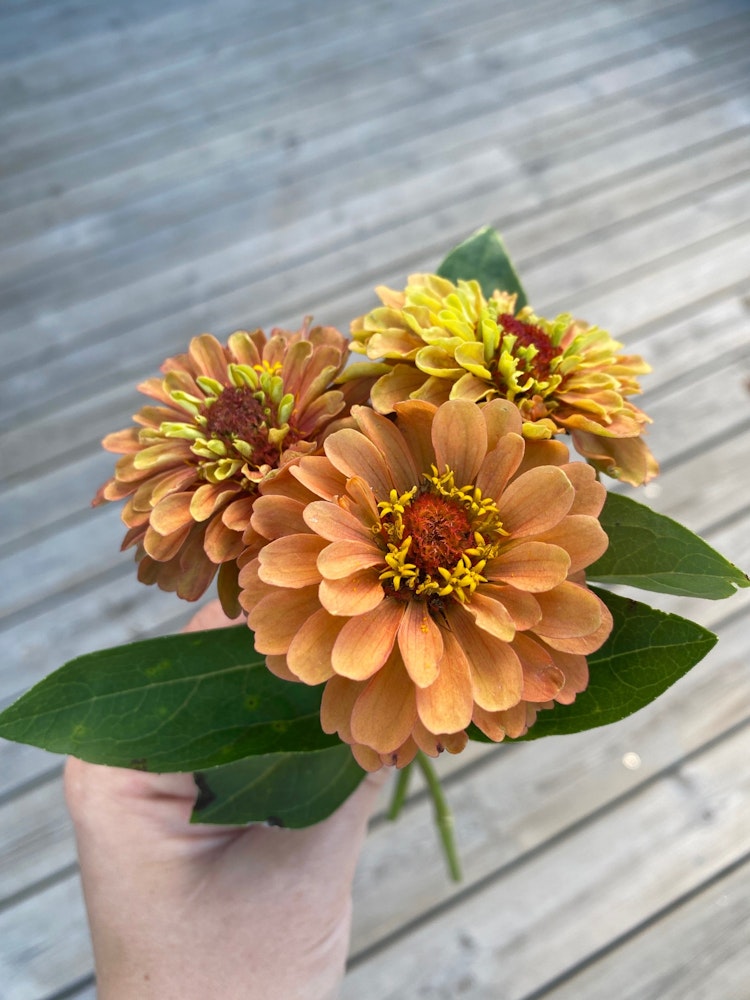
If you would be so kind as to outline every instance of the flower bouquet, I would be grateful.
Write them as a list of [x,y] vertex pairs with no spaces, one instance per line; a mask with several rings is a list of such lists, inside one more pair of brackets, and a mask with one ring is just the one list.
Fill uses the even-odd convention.
[[604,331],[566,314],[548,320],[533,313],[499,235],[485,227],[451,252],[435,274],[413,274],[403,290],[377,289],[382,304],[351,323],[351,342],[331,327],[232,333],[225,345],[205,333],[138,388],[149,398],[130,428],[105,437],[104,447],[122,456],[93,503],[124,501],[125,548],[134,547],[139,579],[194,602],[215,581],[223,610],[241,623],[226,629],[166,636],[80,656],[49,676],[0,715],[0,735],[99,763],[158,772],[189,771],[197,778],[194,822],[307,826],[331,814],[369,772],[388,765],[400,770],[390,815],[397,815],[414,764],[427,779],[452,874],[459,872],[448,810],[430,761],[442,752],[460,753],[471,739],[497,743],[578,732],[617,721],[649,703],[705,656],[717,639],[700,625],[611,590],[612,585],[713,599],[729,597],[750,579],[689,530],[601,483],[601,476],[639,487],[659,472],[643,437],[649,418],[630,401],[649,366]]

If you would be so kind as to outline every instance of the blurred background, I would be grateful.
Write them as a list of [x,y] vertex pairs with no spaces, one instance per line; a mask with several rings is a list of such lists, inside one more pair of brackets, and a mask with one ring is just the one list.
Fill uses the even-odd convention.
[[[435,269],[450,248],[484,223],[501,230],[535,308],[545,315],[567,310],[603,327],[653,364],[641,405],[655,420],[647,438],[664,471],[638,498],[686,523],[745,569],[750,568],[750,6],[742,0],[452,0],[278,0],[273,5],[251,0],[5,0],[0,7],[0,448],[0,705],[67,659],[92,649],[178,629],[194,609],[137,582],[131,553],[120,553],[119,508],[88,509],[114,460],[98,448],[102,435],[125,426],[142,402],[134,386],[199,332],[299,324],[306,314],[341,328],[376,304],[374,285],[403,286],[410,272]],[[750,706],[746,591],[728,603],[660,602],[719,631],[722,640],[707,660],[652,707],[618,725],[579,736],[497,748],[475,747],[442,763],[466,875],[459,887],[448,881],[419,783],[395,829],[377,815],[357,876],[351,969],[342,995],[348,1000],[432,998],[746,1000],[750,971],[746,932],[750,917]],[[5,1000],[93,1000],[92,963],[70,828],[62,803],[59,757],[5,742],[0,747],[0,996]]]

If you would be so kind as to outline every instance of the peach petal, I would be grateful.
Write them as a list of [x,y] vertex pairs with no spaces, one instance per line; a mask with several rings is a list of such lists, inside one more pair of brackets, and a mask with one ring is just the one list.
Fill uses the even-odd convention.
[[194,526],[179,553],[179,570],[175,592],[181,598],[189,601],[196,600],[203,595],[215,576],[217,568],[206,556],[203,549],[204,541],[204,532],[202,526]]
[[571,560],[568,575],[576,573],[588,566],[606,551],[609,543],[608,537],[596,517],[584,515],[568,515],[559,524],[549,531],[537,536],[538,541],[558,546],[567,552]]
[[120,431],[111,433],[105,436],[101,443],[103,448],[109,452],[121,454],[132,454],[140,450],[141,445],[137,428],[132,427]]
[[264,496],[257,497],[252,508],[251,524],[253,529],[265,538],[272,540],[286,535],[308,533],[308,528],[303,518],[304,504],[297,500],[284,496]]
[[221,516],[224,523],[230,530],[245,531],[250,521],[257,496],[246,496],[237,499],[232,503],[223,511]]
[[377,571],[372,569],[366,569],[358,572],[343,580],[322,580],[319,589],[320,604],[332,614],[339,616],[355,616],[371,611],[383,601],[385,595]]
[[602,618],[600,626],[588,635],[576,637],[555,637],[545,634],[539,635],[548,645],[557,651],[586,655],[594,652],[600,648],[609,636],[613,627],[612,615],[604,603],[600,601],[600,607]]
[[563,442],[553,439],[525,439],[525,448],[524,457],[517,472],[517,477],[532,469],[546,466],[559,467],[568,462],[570,457],[569,450]]
[[399,428],[412,454],[415,466],[419,472],[429,471],[436,460],[431,434],[433,421],[436,410],[435,406],[429,403],[421,401],[407,401],[399,404],[395,407]]
[[194,523],[190,510],[192,493],[177,493],[165,497],[153,510],[150,517],[150,523],[152,528],[161,535],[166,537],[181,529]]
[[361,430],[383,455],[396,489],[400,493],[405,492],[417,484],[420,470],[416,468],[412,455],[400,431],[392,421],[363,405],[353,409],[352,414]]
[[512,644],[523,669],[523,696],[524,701],[543,702],[553,699],[563,686],[565,679],[563,671],[558,667],[549,652],[542,645],[520,632]]
[[191,531],[191,524],[187,523],[170,534],[164,535],[158,533],[149,525],[145,533],[143,540],[144,549],[153,559],[159,562],[169,561],[177,555]]
[[541,618],[541,610],[537,601],[531,594],[517,589],[513,586],[502,584],[482,584],[477,592],[501,603],[509,613],[517,631],[532,628]]
[[504,642],[510,641],[515,636],[516,626],[514,619],[501,600],[495,599],[492,594],[488,593],[489,587],[483,587],[474,593],[466,607],[467,612],[474,618],[477,627]]
[[215,484],[211,483],[204,483],[193,493],[190,510],[191,516],[197,521],[205,521],[220,508],[240,492],[241,488],[238,484],[232,483]]
[[321,581],[321,575],[317,567],[317,557],[326,545],[326,541],[313,534],[296,534],[281,537],[270,542],[259,552],[259,578],[265,582],[281,588],[301,588]]
[[[551,652],[555,663],[562,671],[565,677],[563,687],[554,695],[554,700],[562,704],[573,704],[577,694],[585,690],[588,684],[589,676],[588,663],[584,655],[555,650]],[[546,648],[546,644],[539,642]]]
[[370,611],[348,619],[338,636],[332,650],[332,667],[337,674],[355,680],[366,680],[382,667],[392,651],[405,608],[403,603],[392,598],[386,598]]
[[355,703],[360,693],[365,686],[364,682],[355,682],[335,674],[326,684],[321,699],[321,728],[328,734],[336,732],[344,742],[352,743],[351,724],[351,714]]
[[218,565],[234,560],[244,551],[244,545],[241,533],[229,531],[219,517],[215,517],[207,525],[204,537],[204,551],[211,562]]
[[340,506],[368,528],[380,532],[380,518],[375,496],[370,486],[360,477],[353,477],[346,481],[346,495],[339,499]]
[[380,770],[383,766],[383,762],[379,754],[370,748],[359,744],[351,744],[351,751],[354,758],[361,768],[366,771],[371,773]]
[[406,609],[398,633],[398,644],[405,668],[412,682],[419,687],[428,687],[437,677],[439,663],[443,654],[443,641],[441,631],[431,617],[426,603],[411,600],[405,605]]
[[463,400],[451,400],[438,408],[433,421],[432,438],[439,472],[443,472],[446,467],[454,471],[456,485],[465,485],[474,482],[487,450],[487,428],[480,409],[476,404]]
[[501,498],[498,505],[503,526],[514,537],[534,535],[550,529],[568,513],[574,498],[575,492],[566,475],[558,467],[544,466],[528,471],[511,482]]
[[337,579],[343,579],[363,569],[376,566],[385,567],[383,551],[371,541],[358,541],[339,541],[330,543],[318,556],[317,565],[322,577],[328,580]]
[[371,390],[372,405],[379,412],[384,414],[392,412],[397,407],[399,403],[408,399],[421,388],[425,381],[426,375],[412,365],[397,364],[390,372],[382,376],[373,386]]
[[489,711],[499,711],[513,706],[522,698],[523,674],[518,657],[509,644],[477,628],[468,612],[456,603],[448,608],[448,616],[452,630],[469,663],[473,699],[476,704]]
[[133,498],[133,506],[139,510],[150,510],[170,494],[184,492],[186,487],[192,484],[196,478],[196,470],[188,467],[183,469],[169,470],[156,476],[150,477],[138,488]]
[[308,586],[294,591],[274,589],[257,603],[248,614],[248,625],[255,633],[255,648],[259,653],[270,654],[286,654],[302,623],[318,610],[320,606],[317,595],[317,586]]
[[[346,479],[332,464],[325,456],[309,456],[300,460],[298,464],[288,469],[291,475],[315,495],[327,500],[334,500],[345,491]],[[264,487],[263,493],[270,492]]]
[[332,650],[339,633],[346,623],[346,619],[334,617],[322,608],[318,608],[301,626],[294,637],[287,652],[287,663],[292,673],[306,684],[315,685],[328,680],[334,673],[331,663]]
[[345,428],[334,433],[325,441],[324,448],[327,457],[337,469],[347,477],[360,476],[369,484],[377,497],[387,498],[394,483],[383,456],[373,443],[361,432],[350,428]]
[[528,730],[530,723],[535,717],[535,713],[526,702],[520,702],[519,704],[498,714],[498,722],[502,727],[507,737],[514,739],[524,735]]
[[412,738],[420,750],[432,757],[436,757],[444,751],[453,754],[458,754],[464,750],[468,742],[468,736],[464,730],[451,734],[431,734],[417,717],[412,732]]
[[226,383],[228,378],[227,367],[227,359],[224,349],[217,339],[210,334],[203,334],[192,339],[189,348],[190,358],[199,373],[207,375],[220,382]]
[[320,536],[330,541],[372,541],[373,535],[369,528],[350,512],[339,505],[325,501],[315,501],[308,504],[303,510],[304,523],[313,531]]
[[[141,473],[147,470],[150,475],[156,470],[167,467],[181,465],[188,457],[192,458],[187,441],[172,440],[158,443],[142,449],[132,456],[125,456],[125,458],[132,458],[132,466],[135,471]],[[116,464],[119,471],[120,462]]]
[[245,612],[253,608],[261,599],[271,593],[274,588],[260,580],[258,575],[259,561],[255,558],[243,566],[240,571],[238,580],[241,590],[240,601]]
[[[259,484],[259,491],[262,495],[271,496],[282,495],[305,504],[318,498],[318,494],[313,492],[295,475],[298,467],[294,464],[289,464],[272,473]],[[335,476],[335,481],[342,491],[345,480],[332,468],[324,456],[311,456],[304,457],[313,463],[311,468],[314,473],[318,466],[314,463],[319,462],[328,469],[331,475]]]
[[419,749],[414,740],[410,737],[396,750],[386,755],[380,755],[382,764],[400,769],[404,768],[413,761]]
[[510,433],[504,436],[496,447],[487,454],[477,475],[476,484],[482,491],[483,496],[499,501],[509,481],[518,468],[523,457],[524,451],[524,440],[519,435]]
[[569,582],[564,582],[547,593],[537,594],[536,598],[542,610],[542,619],[534,628],[534,632],[546,638],[557,639],[587,636],[595,632],[601,626],[603,604],[597,596],[585,587]]
[[471,720],[473,706],[472,685],[469,665],[465,655],[458,642],[451,632],[443,632],[444,653],[436,680],[428,688],[416,688],[417,709],[420,719],[429,732],[437,733],[455,733],[466,728]]
[[648,482],[659,472],[659,465],[641,437],[606,437],[586,431],[573,430],[571,435],[576,450],[591,460],[595,467],[606,473],[631,485],[638,486]]
[[604,486],[597,480],[595,470],[588,463],[580,462],[571,462],[560,466],[576,490],[576,495],[569,513],[595,516],[599,515],[606,499],[607,492]]
[[484,570],[485,576],[491,581],[499,580],[531,593],[548,591],[560,584],[567,578],[570,558],[565,550],[557,546],[535,541],[521,541],[509,545],[493,559],[489,560]]
[[523,422],[520,412],[516,406],[508,400],[496,397],[485,404],[482,408],[482,415],[487,426],[488,444],[488,450],[494,449],[502,437],[507,434],[522,435]]
[[499,714],[486,711],[479,706],[475,706],[472,718],[473,723],[493,742],[500,742],[506,737],[506,732],[500,721]]
[[372,677],[358,697],[351,714],[351,732],[355,742],[369,746],[382,755],[394,752],[409,738],[416,716],[416,705],[413,685],[398,655],[390,657],[383,667]]
[[299,679],[289,670],[286,657],[283,655],[268,655],[266,658],[266,666],[273,674],[283,680],[294,682],[299,682]]

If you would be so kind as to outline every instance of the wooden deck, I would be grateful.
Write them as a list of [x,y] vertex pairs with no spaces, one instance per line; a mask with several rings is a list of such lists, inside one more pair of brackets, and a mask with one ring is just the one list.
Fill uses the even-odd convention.
[[[750,564],[750,16],[744,0],[525,0],[414,0],[278,0],[273,5],[245,0],[109,0],[7,0],[0,8],[0,313],[2,317],[0,547],[2,574],[0,702],[8,701],[73,654],[179,628],[189,610],[172,596],[137,585],[130,555],[119,555],[119,509],[89,510],[89,499],[112,465],[97,446],[102,434],[126,425],[139,403],[133,386],[198,332],[269,324],[297,325],[306,312],[338,327],[374,304],[374,284],[401,285],[409,272],[434,268],[448,248],[485,222],[502,230],[535,306],[544,313],[567,309],[603,326],[652,362],[643,405],[655,420],[649,437],[664,474],[643,492],[649,504],[688,523],[746,569]],[[718,629],[722,640],[708,659],[651,708],[613,727],[565,739],[470,751],[441,763],[456,816],[466,881],[456,888],[445,876],[426,801],[417,787],[397,828],[376,817],[357,875],[351,963],[343,1000],[748,1000],[750,992],[750,683],[746,591],[728,603],[660,602]],[[59,758],[5,742],[0,747],[0,997],[4,1000],[91,1000],[96,993],[72,835],[62,802]]]

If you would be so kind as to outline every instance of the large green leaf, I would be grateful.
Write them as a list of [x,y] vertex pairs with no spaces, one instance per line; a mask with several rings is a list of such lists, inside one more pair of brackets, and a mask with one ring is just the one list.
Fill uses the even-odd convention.
[[608,549],[587,571],[587,579],[612,584],[625,584],[642,589],[683,596],[719,599],[734,595],[736,588],[750,586],[750,579],[700,538],[678,523],[625,496],[609,493],[599,520],[611,540]]
[[157,771],[190,771],[215,766],[254,754],[318,749],[338,744],[337,738],[322,733],[319,722],[320,689],[283,681],[271,674],[253,647],[251,632],[244,626],[167,636],[96,652],[74,659],[42,681],[0,715],[0,736],[57,752],[70,753],[92,762]]
[[200,791],[191,822],[241,824],[252,822],[266,822],[287,827],[304,827],[316,823],[330,815],[357,787],[366,774],[353,759],[349,746],[339,743],[331,748],[305,753],[272,754],[252,757],[195,775]]
[[500,235],[492,227],[483,227],[451,251],[440,266],[437,273],[455,283],[459,280],[477,280],[485,296],[489,298],[496,289],[518,295],[516,309],[520,309],[527,304],[527,297]]
[[[610,724],[628,716],[653,701],[704,657],[717,641],[715,635],[692,621],[659,611],[629,598],[602,591],[597,591],[613,614],[614,628],[606,643],[588,658],[590,677],[587,689],[570,705],[555,704],[553,708],[540,711],[536,722],[522,739],[531,740],[546,736],[569,734]],[[488,741],[479,731],[472,727],[471,738]]]

